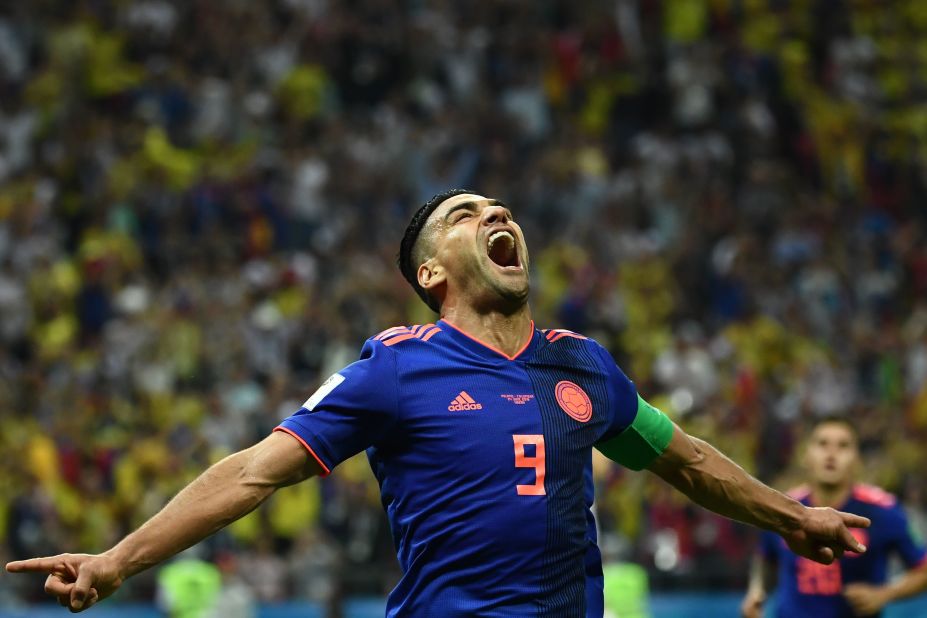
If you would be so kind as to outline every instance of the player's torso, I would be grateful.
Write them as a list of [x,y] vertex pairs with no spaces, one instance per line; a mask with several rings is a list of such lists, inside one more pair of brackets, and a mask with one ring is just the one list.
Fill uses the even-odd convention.
[[[869,529],[851,529],[855,537],[868,548],[865,554],[846,553],[843,558],[828,566],[797,556],[789,550],[782,539],[778,540],[779,572],[779,616],[819,618],[848,618],[855,615],[843,596],[843,589],[847,584],[859,582],[874,584],[884,583],[886,577],[888,557],[890,550],[885,507],[851,498],[840,510],[871,518],[872,524]],[[810,506],[810,501],[806,498],[801,501]]]
[[390,600],[394,615],[586,616],[586,576],[597,575],[598,557],[589,507],[593,498],[589,470],[592,447],[607,428],[608,393],[600,366],[579,338],[553,345],[538,331],[523,354],[512,361],[463,339],[459,333],[448,333],[423,345],[410,341],[397,351],[402,416],[399,434],[388,445],[368,452],[390,518],[405,576]]

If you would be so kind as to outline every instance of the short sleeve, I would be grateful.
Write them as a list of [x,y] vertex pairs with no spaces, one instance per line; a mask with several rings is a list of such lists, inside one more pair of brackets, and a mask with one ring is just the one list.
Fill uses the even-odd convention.
[[634,422],[638,408],[638,393],[634,384],[617,365],[609,352],[599,344],[591,340],[589,341],[598,355],[606,373],[609,392],[609,400],[611,404],[609,412],[611,417],[609,425],[602,437],[601,441],[606,441],[622,432]]
[[361,451],[385,441],[394,432],[398,419],[398,390],[396,364],[394,353],[378,341],[368,340],[362,350],[360,359],[328,378],[300,409],[282,421],[275,431],[283,431],[297,438],[324,469],[324,476],[340,463]]
[[607,351],[599,345],[595,344],[605,366],[611,395],[611,417],[609,426],[595,446],[600,452],[610,459],[633,470],[642,470],[648,466],[665,451],[671,440],[674,430],[674,425],[663,413],[649,404],[640,397],[634,385],[618,367]]
[[896,505],[891,510],[891,524],[890,528],[894,533],[890,543],[908,568],[924,565],[927,557],[924,541],[919,532],[915,530],[900,505]]

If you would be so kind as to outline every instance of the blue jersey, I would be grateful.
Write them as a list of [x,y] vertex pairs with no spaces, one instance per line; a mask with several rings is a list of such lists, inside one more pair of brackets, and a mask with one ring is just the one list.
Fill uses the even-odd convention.
[[[850,499],[838,509],[870,518],[871,526],[867,529],[851,529],[852,534],[868,549],[864,554],[846,553],[843,558],[829,565],[820,564],[792,553],[780,537],[770,532],[763,533],[761,545],[764,558],[778,563],[777,614],[780,618],[857,618],[841,593],[845,584],[855,583],[882,584],[886,582],[888,559],[892,553],[897,553],[909,568],[924,565],[925,549],[912,533],[903,510],[892,495],[874,486],[861,484],[854,486]],[[790,493],[804,504],[810,506],[810,491],[801,488]]]
[[512,358],[441,320],[435,325],[392,328],[367,341],[358,361],[329,378],[301,408],[277,427],[297,437],[327,472],[364,448],[380,487],[403,575],[387,601],[388,617],[601,617],[603,613],[601,562],[592,512],[591,452],[594,444],[618,435],[633,422],[638,409],[636,389],[605,350],[594,341],[565,330],[534,330],[522,350]]

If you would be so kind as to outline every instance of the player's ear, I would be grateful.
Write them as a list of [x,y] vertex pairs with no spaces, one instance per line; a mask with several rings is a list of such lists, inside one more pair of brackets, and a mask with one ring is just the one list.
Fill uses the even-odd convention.
[[446,271],[436,259],[432,257],[420,265],[417,274],[417,279],[420,286],[426,290],[432,290],[446,281]]

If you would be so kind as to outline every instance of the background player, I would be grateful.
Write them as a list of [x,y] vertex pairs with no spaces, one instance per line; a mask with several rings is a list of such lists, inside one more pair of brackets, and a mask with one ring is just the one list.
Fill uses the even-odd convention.
[[[77,612],[113,593],[126,578],[158,563],[254,509],[278,487],[331,471],[339,462],[366,448],[379,481],[405,575],[390,600],[390,615],[523,616],[529,607],[537,615],[601,616],[601,589],[593,579],[602,573],[591,525],[588,473],[593,445],[632,468],[649,468],[698,503],[721,514],[780,533],[796,553],[827,564],[847,550],[866,551],[846,527],[869,525],[865,518],[827,509],[808,508],[755,480],[710,445],[690,437],[644,401],[597,343],[567,331],[540,332],[534,328],[527,300],[529,255],[520,229],[504,204],[458,189],[435,197],[415,214],[401,245],[401,268],[422,298],[443,316],[438,326],[390,329],[367,341],[360,361],[333,376],[267,439],[214,465],[175,497],[163,510],[113,548],[100,555],[64,555],[10,563],[7,570],[47,572],[46,591]],[[503,415],[473,414],[483,397],[508,401],[507,396],[524,403]],[[494,394],[475,391],[492,381],[505,390]],[[495,586],[489,578],[508,573],[515,579]],[[460,393],[449,402],[438,391],[450,388]],[[547,387],[549,380],[563,374],[569,378]]]
[[[915,539],[904,512],[895,497],[876,487],[856,482],[861,464],[857,433],[852,424],[844,418],[825,418],[815,423],[806,446],[803,461],[810,483],[788,492],[806,505],[831,507],[865,516],[872,521],[871,528],[852,532],[869,548],[865,555],[848,554],[829,565],[822,565],[795,555],[776,536],[764,533],[749,589],[742,606],[744,617],[759,618],[772,581],[778,572],[778,616],[792,618],[806,616],[818,618],[878,615],[881,609],[890,602],[915,595],[927,589],[927,554],[923,545]],[[896,582],[886,583],[889,554],[898,554],[910,570]]]

